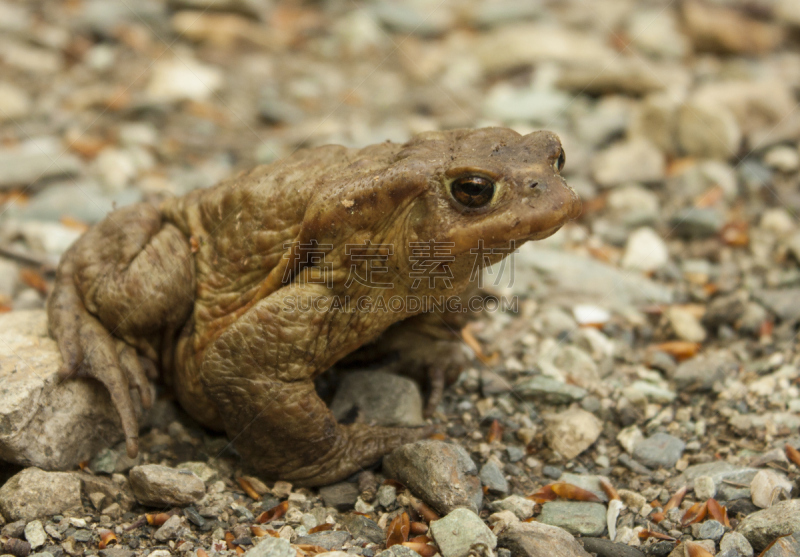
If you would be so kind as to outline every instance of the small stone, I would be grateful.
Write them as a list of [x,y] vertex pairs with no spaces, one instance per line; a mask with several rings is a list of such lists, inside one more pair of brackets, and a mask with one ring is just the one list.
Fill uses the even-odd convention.
[[184,56],[179,59],[160,59],[154,62],[151,77],[146,89],[146,93],[152,102],[161,103],[169,103],[186,100],[202,101],[211,97],[221,86],[223,82],[223,74],[219,69],[196,61],[189,57]]
[[496,511],[511,511],[519,520],[524,520],[533,516],[535,504],[532,500],[516,495],[512,495],[501,500],[495,501],[490,506]]
[[320,488],[319,493],[323,500],[326,507],[332,507],[341,512],[346,511],[353,508],[359,496],[358,485],[347,482],[342,482],[340,483]]
[[187,470],[178,470],[165,466],[151,464],[137,466],[131,469],[129,477],[134,494],[141,504],[151,506],[184,506],[199,501],[205,494],[205,485],[202,480]]
[[204,462],[182,462],[175,467],[179,470],[188,470],[201,479],[207,485],[214,483],[219,477],[218,471]]
[[11,83],[2,81],[0,84],[0,121],[11,121],[27,117],[31,108],[31,103],[30,98],[25,91]]
[[795,557],[800,554],[800,532],[796,532],[790,536],[786,536],[776,540],[775,544],[763,553],[763,557]]
[[376,557],[419,557],[419,554],[411,549],[400,544],[396,544],[389,548],[379,553],[378,553]]
[[641,463],[651,468],[657,468],[662,467],[668,469],[674,467],[682,455],[685,448],[685,443],[681,440],[671,435],[664,433],[657,433],[638,443],[634,449],[633,456]]
[[484,544],[492,551],[497,545],[497,539],[494,534],[475,513],[465,508],[457,508],[442,518],[430,523],[430,533],[440,550],[442,557],[467,557],[470,553],[471,547],[476,544]]
[[534,521],[534,522],[520,522],[512,524],[501,533],[498,539],[498,546],[505,549],[509,550],[514,557],[590,557],[574,537],[562,528]]
[[674,10],[662,10],[650,8],[641,8],[632,11],[626,27],[628,35],[636,47],[646,54],[661,58],[681,59],[690,51],[689,39],[681,32],[682,23]]
[[336,548],[340,548],[351,539],[351,535],[348,531],[342,530],[335,531],[330,530],[299,537],[296,541],[297,544],[304,544],[315,545],[330,550]]
[[789,173],[796,171],[800,166],[800,153],[797,148],[786,146],[777,146],[770,149],[764,156],[764,162],[768,167],[773,168],[782,172]]
[[165,542],[169,540],[173,540],[178,538],[181,531],[183,529],[180,516],[176,515],[173,515],[161,526],[156,531],[154,534],[154,539],[158,541]]
[[725,532],[725,526],[715,520],[707,520],[698,525],[698,539],[707,539],[716,541],[720,539]]
[[588,394],[586,390],[580,387],[568,384],[548,376],[541,375],[528,379],[524,380],[515,386],[514,392],[525,399],[538,400],[555,404],[564,404],[582,399]]
[[[75,155],[61,152],[62,148],[59,142],[46,138],[41,140],[31,140],[15,147],[7,148],[0,148],[0,191],[13,187],[24,186],[58,177],[68,177],[80,174],[83,168],[81,161]],[[53,159],[57,159],[57,164],[53,163]]]
[[341,516],[341,521],[349,533],[357,540],[365,540],[371,543],[379,544],[385,541],[385,534],[377,523],[364,516],[353,514],[346,514]]
[[675,383],[677,388],[682,391],[697,392],[710,391],[716,382],[723,381],[728,377],[738,368],[737,364],[724,354],[716,354],[712,353],[693,358],[682,363],[678,366],[671,378]]
[[624,269],[634,269],[646,273],[652,272],[662,267],[668,263],[669,259],[669,255],[667,247],[662,238],[651,228],[645,227],[637,230],[631,234],[627,242],[621,265]]
[[465,507],[477,512],[481,508],[483,498],[480,480],[477,476],[477,468],[465,449],[460,446],[433,440],[425,440],[401,446],[385,457],[383,461],[384,471],[388,477],[396,479],[406,486],[416,495],[442,513],[447,513],[457,507]]
[[673,233],[682,237],[694,239],[706,238],[718,234],[724,224],[724,219],[722,214],[718,210],[711,208],[700,208],[694,207],[677,211],[670,219],[670,225],[673,229]]
[[678,306],[672,306],[665,312],[664,317],[669,324],[671,329],[679,339],[691,342],[700,343],[705,340],[707,335],[706,331],[694,314]]
[[281,538],[277,538],[266,536],[260,539],[254,547],[246,551],[244,557],[296,557],[296,552],[288,540]]
[[660,203],[657,195],[642,186],[635,184],[618,186],[610,192],[607,199],[607,206],[614,220],[621,222],[628,227],[634,227],[654,224],[658,218],[660,211]]
[[364,422],[385,426],[418,426],[424,424],[422,399],[416,382],[408,378],[380,371],[348,372],[343,378],[331,404],[331,410],[336,418],[341,420],[355,408]]
[[377,496],[377,500],[380,505],[385,509],[389,509],[395,504],[397,496],[397,491],[395,487],[390,485],[383,485],[378,489]]
[[28,523],[25,527],[25,538],[30,544],[32,549],[36,549],[44,545],[47,540],[47,535],[41,521],[35,520]]
[[785,475],[770,469],[765,469],[759,471],[750,483],[750,490],[753,503],[758,507],[764,509],[769,507],[781,500],[782,496],[790,497],[793,490],[794,485]]
[[280,499],[284,499],[288,498],[292,491],[292,484],[288,482],[284,481],[278,481],[273,484],[272,493]]
[[544,503],[541,514],[536,518],[539,522],[562,528],[571,534],[595,537],[602,535],[606,528],[606,508],[603,504],[569,501],[555,501]]
[[63,513],[69,511],[78,511],[82,510],[80,490],[80,481],[71,474],[63,472],[46,472],[38,468],[32,467],[23,470],[11,477],[0,489],[0,513],[9,521],[24,520],[29,521],[40,517]]
[[489,369],[481,370],[481,392],[486,397],[508,392],[512,391],[512,387],[508,380],[501,375]]
[[694,488],[695,494],[699,500],[706,500],[714,497],[716,493],[716,486],[713,478],[709,476],[698,476],[694,482]]
[[731,550],[735,551],[738,556],[743,557],[753,557],[754,553],[752,546],[742,534],[737,532],[727,532],[722,538],[720,542],[720,552],[730,551]]
[[508,482],[504,476],[500,465],[494,459],[490,459],[481,468],[479,475],[479,477],[483,485],[489,488],[489,490],[497,493],[504,494],[508,492],[509,488]]
[[701,2],[697,0],[682,3],[682,13],[685,24],[684,28],[698,50],[753,55],[766,54],[780,45],[785,37],[782,29],[774,23],[747,16],[745,10],[738,9],[733,3],[729,5]]
[[602,431],[601,423],[594,415],[584,410],[575,408],[556,414],[551,414],[543,416],[546,426],[545,434],[548,445],[566,460],[574,459],[596,441]]
[[787,536],[800,531],[800,498],[786,501],[782,501],[766,509],[751,514],[743,519],[737,527],[737,531],[749,541],[755,551],[763,551],[766,546],[774,540],[782,536]]
[[635,139],[614,145],[596,154],[592,164],[593,176],[597,183],[604,187],[608,187],[631,182],[656,182],[662,180],[665,175],[665,162],[663,154],[647,140],[641,139]]

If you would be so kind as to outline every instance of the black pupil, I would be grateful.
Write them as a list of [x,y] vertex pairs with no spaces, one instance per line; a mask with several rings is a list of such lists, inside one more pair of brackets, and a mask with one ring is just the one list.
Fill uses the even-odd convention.
[[455,199],[464,206],[471,208],[476,208],[484,206],[490,202],[494,193],[494,184],[488,179],[481,177],[469,177],[456,180],[452,186],[452,192]]
[[564,168],[565,160],[565,154],[563,150],[559,153],[559,154],[557,162],[557,166],[559,171]]

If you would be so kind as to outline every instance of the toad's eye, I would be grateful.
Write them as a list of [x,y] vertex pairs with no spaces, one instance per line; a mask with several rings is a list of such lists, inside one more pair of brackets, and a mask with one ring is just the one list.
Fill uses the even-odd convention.
[[479,176],[470,176],[456,179],[451,185],[451,192],[453,197],[462,205],[468,208],[480,208],[490,203],[495,193],[495,184],[487,178]]
[[561,172],[565,164],[565,153],[563,149],[561,149],[559,153],[558,157],[554,164],[554,167],[557,172]]

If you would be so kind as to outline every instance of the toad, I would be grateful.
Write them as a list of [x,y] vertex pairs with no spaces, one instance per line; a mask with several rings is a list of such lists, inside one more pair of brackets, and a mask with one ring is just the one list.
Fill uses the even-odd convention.
[[[298,151],[282,161],[259,167],[213,187],[163,201],[159,205],[139,204],[115,210],[85,233],[62,257],[47,309],[51,335],[57,340],[64,362],[61,374],[94,378],[104,385],[120,417],[129,456],[138,453],[138,430],[134,396],[147,408],[153,398],[148,379],[159,375],[173,390],[182,407],[203,426],[225,431],[246,463],[263,477],[312,486],[336,482],[373,463],[398,446],[429,434],[429,429],[338,423],[315,389],[314,379],[363,345],[396,346],[398,338],[415,344],[407,354],[453,354],[447,349],[461,342],[450,330],[463,307],[434,301],[455,300],[475,281],[480,267],[502,260],[514,246],[551,235],[580,212],[580,200],[560,175],[566,157],[557,136],[544,130],[523,136],[504,127],[422,133],[404,144],[387,142],[360,149],[326,146]],[[413,375],[421,365],[430,376],[435,400],[455,361],[445,356],[406,366]],[[419,339],[430,338],[430,351]]]

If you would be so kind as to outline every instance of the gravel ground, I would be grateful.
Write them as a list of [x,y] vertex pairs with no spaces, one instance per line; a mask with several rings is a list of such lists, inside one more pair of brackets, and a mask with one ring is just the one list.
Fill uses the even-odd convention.
[[[135,461],[114,444],[59,472],[43,472],[6,439],[16,426],[0,411],[0,514],[0,553],[15,555],[193,555],[307,556],[333,551],[380,557],[553,556],[787,556],[800,554],[800,357],[797,352],[800,295],[800,4],[795,0],[543,0],[271,2],[267,0],[0,0],[0,313],[0,405],[11,405],[16,371],[12,335],[34,335],[41,351],[46,343],[41,313],[59,256],[80,233],[114,207],[181,194],[306,147],[328,143],[362,146],[434,129],[506,125],[522,133],[547,128],[561,135],[568,160],[564,174],[584,200],[584,215],[548,240],[524,246],[504,269],[487,273],[485,284],[491,296],[515,302],[484,314],[464,332],[474,358],[432,417],[444,432],[436,438],[398,449],[378,468],[324,489],[304,489],[249,477],[226,439],[201,430],[164,393],[146,419]],[[333,402],[346,415],[357,403],[361,419],[419,424],[422,404],[415,384],[388,374],[367,373],[342,385]],[[79,446],[66,429],[47,433]]]

